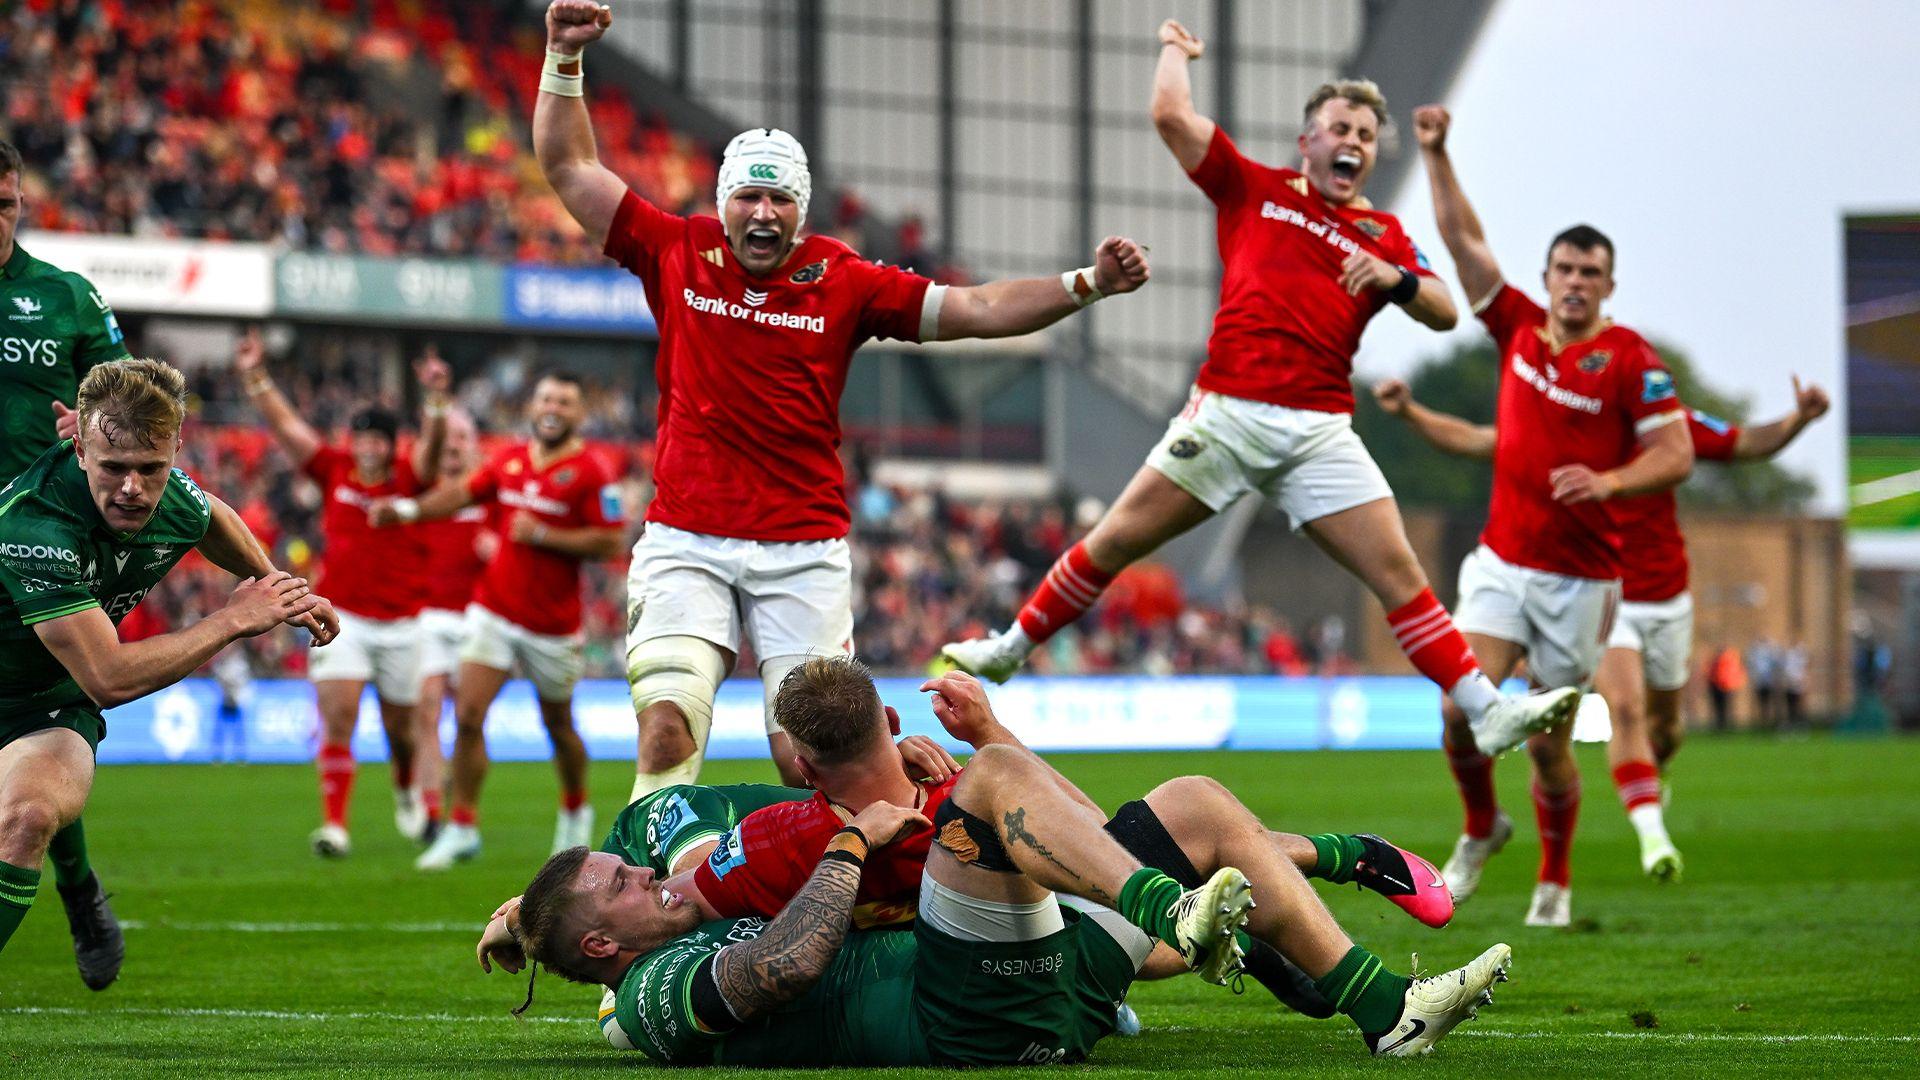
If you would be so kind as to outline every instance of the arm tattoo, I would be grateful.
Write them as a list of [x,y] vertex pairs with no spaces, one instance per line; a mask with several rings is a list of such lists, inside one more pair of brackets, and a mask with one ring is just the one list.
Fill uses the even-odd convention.
[[1035,836],[1025,829],[1025,807],[1017,807],[1003,816],[1007,844],[1024,844],[1080,885],[1086,899],[1099,901],[1111,906],[1116,902],[1096,885],[1088,882],[1080,875],[1072,870],[1057,857]]
[[743,1022],[803,996],[819,981],[841,946],[850,926],[853,904],[860,883],[861,869],[845,861],[821,862],[802,889],[755,940],[728,947],[714,957],[713,974],[717,987],[736,1017]]

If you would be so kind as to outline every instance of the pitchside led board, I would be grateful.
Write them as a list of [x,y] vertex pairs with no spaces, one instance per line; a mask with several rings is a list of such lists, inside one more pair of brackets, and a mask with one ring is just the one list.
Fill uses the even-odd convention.
[[1920,215],[1849,217],[1845,230],[1847,368],[1849,452],[1849,529],[1857,563],[1920,567]]
[[[1030,745],[1041,751],[1202,750],[1434,749],[1440,745],[1440,695],[1435,685],[1419,677],[1184,677],[1021,678],[993,691],[994,710]],[[107,712],[108,732],[98,751],[101,763],[191,763],[233,759],[261,763],[306,763],[313,757],[317,730],[313,689],[305,680],[261,680],[245,690],[237,707],[222,714],[220,687],[211,679],[193,679]],[[574,705],[579,731],[595,759],[625,759],[633,754],[634,722],[628,687],[619,680],[587,680],[577,687]],[[708,758],[763,758],[766,753],[762,686],[752,679],[725,682],[716,701]],[[528,683],[514,679],[496,702],[487,725],[490,756],[497,760],[546,760],[552,753]],[[931,735],[958,753],[967,749],[944,735],[918,691],[919,679],[878,679],[881,697],[900,711],[903,733]],[[370,690],[363,699],[352,747],[361,761],[381,761],[387,753],[376,701]],[[1583,713],[1575,734],[1585,742],[1607,738],[1607,716]],[[450,706],[442,716],[442,744],[451,745],[454,728]]]

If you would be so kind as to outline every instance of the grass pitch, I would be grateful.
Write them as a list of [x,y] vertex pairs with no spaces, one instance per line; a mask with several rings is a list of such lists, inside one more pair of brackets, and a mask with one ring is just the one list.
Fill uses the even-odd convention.
[[[1147,1029],[1141,1037],[1103,1042],[1091,1071],[1100,1075],[1312,1075],[1537,1076],[1833,1075],[1919,1072],[1920,895],[1920,742],[1699,738],[1679,758],[1670,825],[1687,858],[1686,883],[1662,889],[1640,877],[1634,843],[1595,747],[1580,751],[1588,788],[1575,855],[1574,929],[1530,930],[1520,925],[1537,857],[1522,760],[1510,756],[1498,769],[1504,805],[1521,824],[1514,843],[1490,867],[1481,891],[1443,932],[1422,928],[1370,893],[1321,887],[1354,937],[1400,967],[1415,950],[1428,972],[1455,966],[1498,939],[1515,947],[1515,972],[1491,1006],[1421,1063],[1371,1062],[1350,1023],[1282,1016],[1257,986],[1241,997],[1188,979],[1138,987],[1132,999]],[[316,807],[310,770],[291,767],[119,767],[102,770],[87,817],[94,859],[128,928],[129,956],[119,983],[97,995],[80,985],[51,881],[0,960],[0,1069],[9,1077],[257,1074],[423,1076],[605,1074],[646,1065],[606,1047],[589,1020],[599,992],[542,975],[527,1023],[508,1016],[526,981],[478,971],[471,944],[494,903],[524,886],[550,840],[552,779],[545,766],[500,766],[489,784],[483,858],[456,872],[428,878],[410,869],[413,848],[393,834],[383,767],[363,769],[354,807],[356,851],[344,863],[319,863],[304,846]],[[1060,766],[1108,807],[1170,776],[1197,771],[1220,777],[1277,828],[1376,830],[1441,862],[1459,825],[1456,798],[1438,753],[1059,755]],[[604,822],[630,783],[626,764],[596,765],[597,803]],[[768,778],[764,762],[709,765],[712,782]]]

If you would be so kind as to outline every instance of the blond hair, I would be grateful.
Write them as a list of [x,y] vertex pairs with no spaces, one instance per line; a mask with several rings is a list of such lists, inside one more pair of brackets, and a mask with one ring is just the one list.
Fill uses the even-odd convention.
[[109,442],[117,444],[125,437],[151,448],[160,448],[179,435],[186,413],[186,383],[183,375],[170,365],[156,359],[129,359],[95,365],[81,382],[78,395],[78,423],[83,434],[97,418]]
[[790,671],[782,680],[774,702],[774,719],[800,749],[819,765],[838,765],[855,759],[873,746],[878,733],[885,731],[878,720],[883,708],[869,668],[851,655],[811,658]]
[[1367,79],[1342,79],[1320,85],[1308,100],[1303,111],[1304,127],[1311,128],[1321,107],[1331,100],[1343,99],[1356,106],[1368,107],[1375,113],[1383,135],[1391,124],[1384,95],[1376,83]]

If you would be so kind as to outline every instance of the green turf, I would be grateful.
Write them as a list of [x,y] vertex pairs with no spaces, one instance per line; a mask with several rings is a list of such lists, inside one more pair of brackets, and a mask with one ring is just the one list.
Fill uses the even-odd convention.
[[[1633,843],[1597,750],[1582,751],[1588,794],[1576,851],[1575,930],[1533,931],[1519,925],[1537,856],[1520,758],[1501,764],[1502,797],[1522,829],[1450,929],[1430,932],[1357,889],[1322,890],[1352,934],[1398,966],[1416,949],[1428,971],[1456,965],[1497,939],[1514,945],[1517,966],[1495,1003],[1421,1064],[1371,1062],[1348,1022],[1279,1017],[1257,987],[1241,998],[1186,978],[1135,989],[1144,1036],[1103,1042],[1092,1072],[1120,1074],[1373,1075],[1410,1066],[1424,1076],[1680,1076],[1719,1073],[1819,1076],[1915,1070],[1920,961],[1919,742],[1698,739],[1680,758],[1670,824],[1689,861],[1685,884],[1661,889],[1639,877]],[[479,972],[471,941],[496,901],[524,886],[550,838],[552,779],[543,766],[503,766],[490,783],[483,859],[455,873],[425,878],[410,870],[411,850],[394,835],[380,771],[364,771],[355,801],[357,851],[344,863],[318,863],[304,847],[315,803],[309,771],[290,767],[119,767],[102,771],[87,817],[96,860],[131,930],[123,978],[105,993],[91,994],[76,979],[57,896],[49,886],[0,960],[0,1077],[218,1074],[439,1076],[629,1070],[641,1059],[608,1050],[588,1019],[599,992],[542,976],[531,1023],[508,1017],[526,982]],[[1240,793],[1272,824],[1296,830],[1372,829],[1442,860],[1457,828],[1458,807],[1439,754],[1437,753],[1061,755],[1062,768],[1108,806],[1178,773],[1209,772]],[[596,774],[603,819],[627,787],[623,765],[608,762]],[[712,781],[771,778],[766,765],[710,765]]]
[[[1856,436],[1849,438],[1849,485],[1856,488],[1864,483],[1920,471],[1920,436]],[[1847,515],[1850,528],[1867,529],[1900,529],[1920,526],[1920,493],[1887,498],[1851,507]]]

